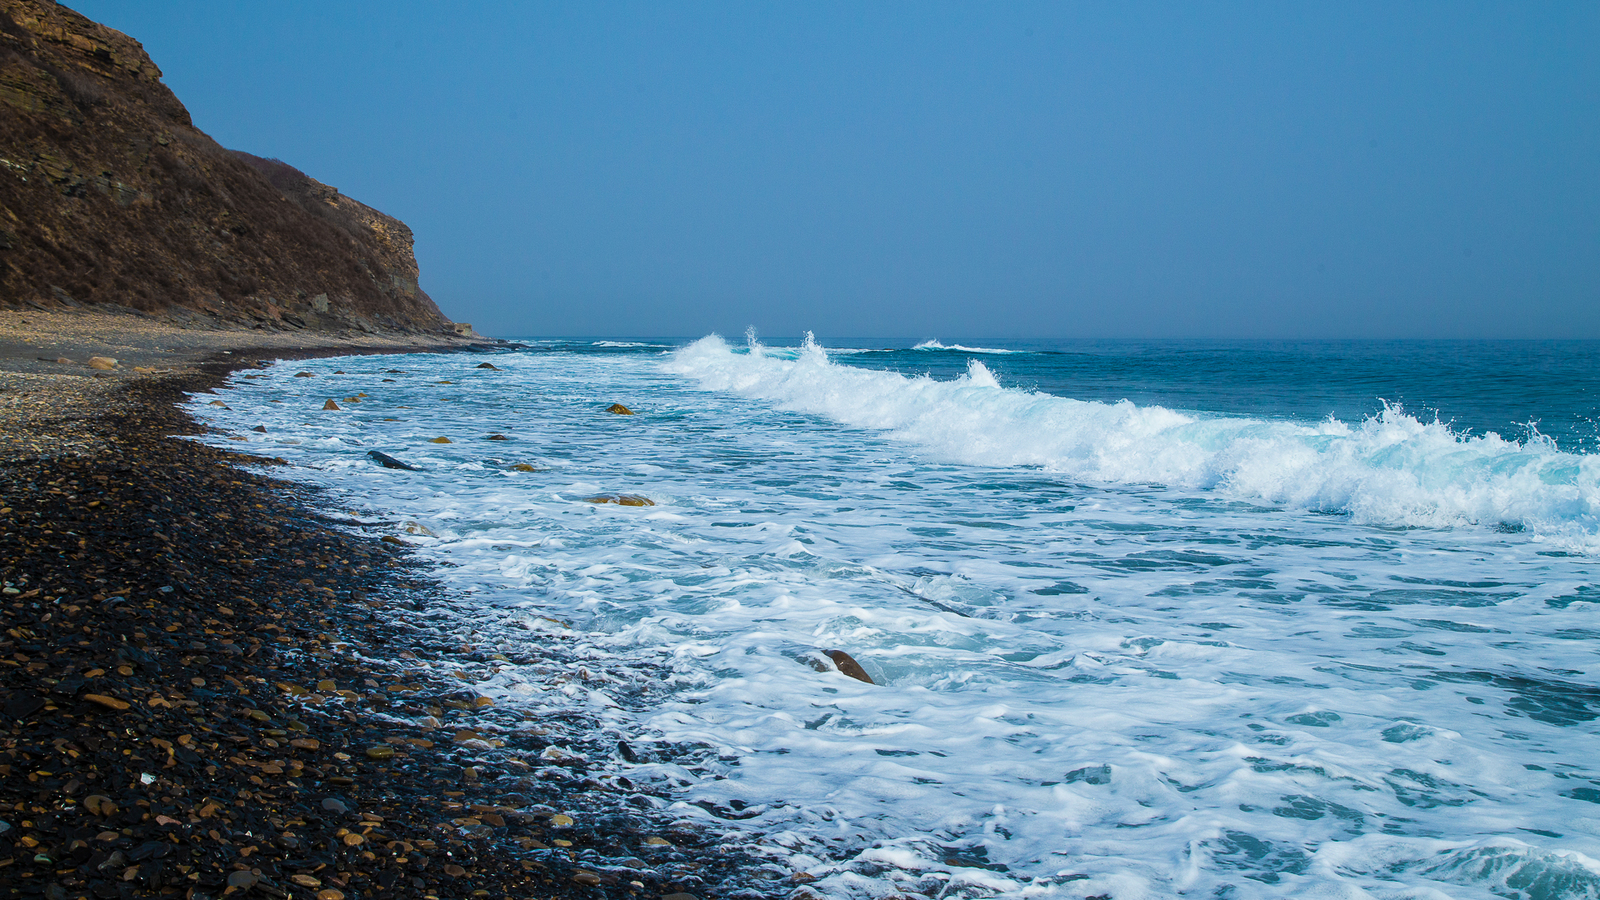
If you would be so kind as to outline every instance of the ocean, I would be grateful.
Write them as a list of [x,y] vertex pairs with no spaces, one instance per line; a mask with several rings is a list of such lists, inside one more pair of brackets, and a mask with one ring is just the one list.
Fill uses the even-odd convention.
[[[1113,342],[761,341],[699,340],[533,340],[501,353],[352,357],[294,362],[234,375],[219,407],[192,401],[218,445],[288,459],[284,477],[319,485],[339,512],[412,543],[453,599],[425,621],[458,637],[511,649],[560,640],[578,668],[507,665],[478,690],[549,717],[581,711],[624,745],[604,765],[669,797],[669,814],[750,842],[821,897],[1600,898],[1600,582],[1600,343]],[[837,672],[827,651],[850,653],[873,684]],[[406,472],[376,465],[372,449],[420,467]],[[650,499],[650,507],[589,502],[625,494]]]

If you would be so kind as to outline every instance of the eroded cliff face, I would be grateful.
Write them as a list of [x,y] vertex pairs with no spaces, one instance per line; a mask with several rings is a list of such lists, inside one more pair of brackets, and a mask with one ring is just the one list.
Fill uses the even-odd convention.
[[270,327],[440,332],[452,326],[420,287],[410,228],[283,163],[227,150],[194,127],[187,111],[160,79],[162,74],[137,41],[47,0],[0,0],[0,307],[116,304],[148,312],[195,313]]

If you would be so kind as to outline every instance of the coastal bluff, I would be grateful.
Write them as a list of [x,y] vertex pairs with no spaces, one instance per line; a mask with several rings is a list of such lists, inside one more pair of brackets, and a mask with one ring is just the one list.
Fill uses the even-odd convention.
[[435,334],[471,333],[447,319],[419,284],[412,233],[404,223],[345,196],[285,163],[224,148],[198,129],[139,42],[49,0],[0,0],[0,309],[126,308],[175,318],[288,331]]

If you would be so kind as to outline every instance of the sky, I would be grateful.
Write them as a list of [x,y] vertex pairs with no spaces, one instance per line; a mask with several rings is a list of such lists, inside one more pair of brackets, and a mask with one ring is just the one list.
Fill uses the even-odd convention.
[[272,2],[69,0],[68,6],[141,40],[200,128],[226,146],[280,159],[413,227],[424,286],[448,315],[495,336],[698,336],[706,333],[931,338],[1600,338],[1600,3],[1239,3],[640,2]]

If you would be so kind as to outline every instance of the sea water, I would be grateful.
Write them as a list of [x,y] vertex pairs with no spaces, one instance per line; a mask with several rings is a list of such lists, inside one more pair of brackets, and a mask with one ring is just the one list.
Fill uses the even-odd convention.
[[[347,358],[294,362],[234,377],[223,408],[193,404],[221,433],[293,464],[286,476],[322,485],[343,508],[404,534],[449,590],[461,621],[480,640],[533,648],[557,636],[609,677],[583,680],[510,664],[484,686],[504,704],[592,711],[638,750],[603,763],[667,794],[674,815],[745,837],[825,896],[1576,898],[1600,896],[1600,685],[1593,674],[1600,641],[1600,470],[1595,425],[1600,349],[1588,344],[947,344],[905,341],[773,346],[710,337],[690,342],[543,341],[505,353]],[[851,653],[874,684],[834,671],[829,650]],[[382,469],[366,451],[391,453],[422,471]],[[647,508],[587,501],[616,493],[649,497]],[[650,748],[711,747],[691,762]]]

